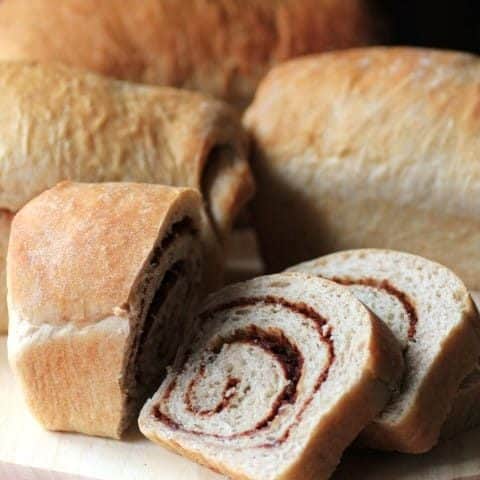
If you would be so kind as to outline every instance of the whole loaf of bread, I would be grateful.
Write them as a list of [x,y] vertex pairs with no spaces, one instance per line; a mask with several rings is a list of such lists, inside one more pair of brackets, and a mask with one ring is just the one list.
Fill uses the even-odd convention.
[[9,317],[8,354],[10,364],[32,414],[46,429],[77,432],[119,438],[136,419],[143,404],[154,392],[165,375],[165,367],[174,360],[179,344],[187,341],[197,331],[192,316],[204,285],[211,240],[206,235],[201,195],[193,189],[134,183],[84,183],[63,182],[28,202],[15,217],[12,226],[7,263]]
[[254,136],[255,150],[252,165],[257,175],[259,193],[254,211],[263,251],[271,269],[277,269],[301,260],[339,250],[368,247],[390,248],[419,254],[452,268],[471,289],[480,289],[480,104],[480,60],[475,56],[459,53],[407,48],[368,48],[326,54],[292,61],[276,68],[266,77],[245,117],[245,124]]
[[242,108],[251,100],[257,83],[270,66],[282,60],[308,53],[368,44],[374,37],[370,12],[366,0],[141,0],[62,0],[11,0],[0,3],[0,60],[37,60],[45,62],[56,61],[88,69],[122,79],[196,89],[224,98]]
[[59,65],[6,62],[0,64],[0,149],[2,161],[0,165],[0,331],[6,327],[4,264],[11,220],[14,214],[32,198],[60,181],[68,179],[87,182],[130,181],[192,187],[201,190],[212,227],[222,241],[227,237],[234,218],[253,192],[253,181],[247,160],[248,141],[236,112],[227,105],[204,95],[170,88],[138,85],[118,81]]

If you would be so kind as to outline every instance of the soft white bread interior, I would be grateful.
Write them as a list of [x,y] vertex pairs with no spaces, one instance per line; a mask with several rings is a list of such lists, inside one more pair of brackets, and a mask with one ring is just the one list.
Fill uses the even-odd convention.
[[460,384],[467,374],[472,371],[480,353],[480,322],[477,310],[463,282],[449,269],[421,257],[395,251],[368,249],[360,249],[333,254],[292,267],[289,271],[300,271],[332,280],[347,287],[354,295],[389,325],[404,349],[406,371],[401,390],[380,416],[362,432],[361,442],[375,448],[414,453],[424,452],[430,449],[438,440],[442,426],[454,403]]
[[340,460],[343,451],[357,435],[384,407],[397,388],[403,372],[403,360],[400,347],[390,330],[345,289],[332,282],[302,274],[285,273],[255,279],[224,288],[208,297],[200,310],[201,331],[185,357],[179,358],[156,394],[144,406],[139,419],[140,429],[148,438],[233,478],[262,480],[283,479],[327,479]]
[[102,436],[119,437],[136,417],[146,398],[154,392],[164,375],[166,365],[172,361],[180,344],[193,333],[191,310],[197,302],[202,291],[209,247],[207,238],[208,226],[198,191],[155,185],[114,183],[96,184],[79,184],[64,182],[33,199],[13,219],[7,262],[8,304],[10,320],[8,343],[9,360],[30,409],[39,422],[47,429],[73,431]]

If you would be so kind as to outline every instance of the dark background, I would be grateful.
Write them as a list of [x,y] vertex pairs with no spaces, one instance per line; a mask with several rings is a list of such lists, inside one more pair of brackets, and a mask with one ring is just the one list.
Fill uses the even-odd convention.
[[436,1],[424,0],[373,0],[374,8],[378,9],[388,24],[386,42],[393,44],[425,46],[454,49],[480,53],[480,0],[471,0],[467,1],[461,0]]

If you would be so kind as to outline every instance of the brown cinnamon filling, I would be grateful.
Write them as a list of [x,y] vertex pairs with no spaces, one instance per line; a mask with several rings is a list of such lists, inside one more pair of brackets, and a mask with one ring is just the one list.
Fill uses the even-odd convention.
[[[197,382],[198,377],[192,380],[184,396],[184,399],[187,405],[187,409],[193,413],[203,416],[210,416],[219,413],[229,405],[235,394],[235,390],[241,379],[229,376],[225,385],[221,396],[222,400],[212,409],[200,409],[193,405],[192,396],[195,385]],[[202,364],[199,376],[204,377],[205,371],[205,366]]]
[[[272,355],[281,365],[288,383],[276,399],[271,414],[257,424],[254,430],[260,429],[270,423],[284,404],[291,404],[295,403],[297,385],[300,378],[304,360],[302,355],[296,346],[278,329],[263,330],[253,324],[244,330],[238,330],[227,338],[218,340],[217,344],[210,351],[218,356],[223,346],[235,343],[243,343],[257,346]],[[241,381],[230,377],[223,391],[222,399],[213,409],[201,410],[193,406],[192,398],[194,390],[200,378],[205,376],[205,365],[201,365],[199,374],[190,383],[184,396],[187,409],[193,413],[203,415],[212,415],[221,411],[228,406],[234,395],[228,393]]]
[[159,406],[154,406],[152,412],[156,419],[162,423],[168,426],[171,430],[176,430],[180,429],[180,425],[160,410]]
[[[265,330],[253,324],[242,330],[236,331],[227,338],[219,338],[210,351],[214,354],[219,354],[224,345],[236,343],[244,343],[257,346],[272,355],[282,367],[285,377],[288,382],[281,392],[277,395],[267,416],[256,423],[254,427],[249,430],[226,436],[186,429],[160,410],[160,404],[168,400],[176,386],[175,379],[168,385],[159,404],[153,407],[152,412],[156,419],[173,429],[181,429],[189,433],[219,438],[232,438],[249,435],[267,427],[278,415],[282,407],[287,404],[294,404],[297,398],[297,387],[302,374],[304,358],[297,346],[290,341],[279,329],[273,328]],[[202,313],[200,318],[204,320],[222,311],[234,308],[250,306],[260,303],[269,304],[278,304],[313,321],[321,342],[327,344],[328,356],[327,363],[319,373],[311,396],[306,399],[296,416],[296,421],[300,420],[301,416],[313,398],[313,394],[317,392],[328,377],[329,370],[335,358],[335,353],[330,329],[323,331],[327,321],[312,308],[303,302],[291,302],[281,297],[266,296],[242,298],[220,305],[209,311]],[[238,380],[229,377],[222,393],[222,399],[214,408],[207,410],[201,410],[194,406],[192,400],[194,389],[198,382],[205,374],[205,365],[201,365],[198,374],[190,383],[184,395],[184,399],[187,409],[194,414],[205,415],[212,415],[218,413],[227,407],[235,395],[229,391],[237,386]],[[259,447],[272,447],[283,442],[288,438],[293,422],[280,439],[270,443],[259,445]]]
[[176,222],[172,225],[170,230],[166,236],[162,239],[161,244],[161,250],[163,251],[167,249],[178,237],[189,234],[193,236],[196,235],[197,231],[194,226],[192,218],[187,216],[180,220]]
[[[177,282],[180,275],[185,274],[185,261],[180,260],[173,264],[165,273],[160,286],[156,292],[145,316],[145,321],[138,342],[137,358],[142,353],[145,341],[150,331],[156,317],[169,293]],[[186,216],[172,225],[169,231],[162,240],[160,246],[155,247],[149,266],[151,273],[158,266],[165,250],[174,243],[176,239],[184,235],[190,235],[195,236],[197,232],[191,217]],[[143,311],[145,307],[145,294],[149,285],[146,283],[143,287],[141,310]],[[137,369],[136,378],[138,373]]]
[[331,280],[339,284],[347,286],[356,285],[361,285],[381,290],[394,297],[401,303],[409,319],[409,323],[408,336],[409,340],[414,340],[416,333],[416,328],[418,321],[418,319],[415,307],[412,301],[407,294],[399,290],[387,280],[379,280],[369,277],[358,279],[354,279],[346,277],[332,277]]
[[281,396],[282,398],[282,403],[294,403],[296,396],[296,388],[301,375],[304,362],[303,356],[296,346],[278,328],[271,328],[267,330],[261,329],[255,325],[251,325],[243,330],[239,330],[235,332],[229,337],[219,341],[218,345],[213,348],[213,353],[218,354],[224,345],[236,343],[243,343],[257,346],[269,353],[276,359],[283,369],[286,378],[289,382]]
[[[162,308],[171,291],[174,289],[181,277],[184,277],[188,269],[187,260],[180,260],[171,265],[165,272],[159,287],[156,291],[150,304],[146,304],[149,289],[153,280],[155,272],[165,251],[180,237],[186,235],[195,236],[197,232],[192,218],[187,216],[171,225],[169,232],[165,235],[160,244],[154,250],[151,257],[148,270],[143,283],[139,289],[140,305],[138,306],[140,318],[144,318],[143,324],[134,341],[127,364],[131,370],[129,375],[125,377],[123,387],[127,395],[127,411],[135,405],[135,409],[140,408],[148,396],[152,394],[165,375],[165,368],[172,360],[176,349],[175,341],[166,343],[162,330],[164,321],[160,319]],[[149,341],[156,341],[157,336],[158,361],[153,365],[144,358],[147,353],[144,345]],[[174,312],[174,318],[180,318],[181,312]],[[177,337],[179,342],[181,337],[180,332]],[[153,340],[148,340],[150,336]]]
[[[137,352],[137,359],[142,355],[146,339],[150,333],[156,318],[163,305],[164,302],[170,292],[176,284],[181,276],[185,274],[185,261],[181,260],[174,263],[165,273],[160,287],[156,292],[147,312],[142,332],[140,335],[139,344]],[[136,370],[135,375],[135,380],[139,383],[146,383],[145,380],[144,375],[141,370],[141,366],[138,362],[135,366]]]

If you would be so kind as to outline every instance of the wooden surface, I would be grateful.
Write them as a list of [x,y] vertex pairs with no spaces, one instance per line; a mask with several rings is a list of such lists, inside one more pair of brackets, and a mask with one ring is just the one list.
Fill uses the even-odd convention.
[[[161,448],[142,437],[135,427],[123,442],[74,434],[46,432],[31,417],[15,384],[6,360],[6,337],[0,337],[0,480],[151,480],[219,480],[224,478]],[[358,451],[348,451],[332,480],[468,480],[480,480],[480,429],[463,434],[451,441],[439,445],[427,454],[415,456]],[[237,279],[249,275],[243,264],[235,274],[229,276]],[[260,268],[258,262],[249,263],[249,269]],[[249,239],[239,239],[242,244]]]
[[[0,479],[31,480],[77,480],[88,479],[111,480],[219,480],[223,478],[144,439],[135,428],[124,442],[73,434],[46,432],[30,416],[16,387],[6,360],[6,338],[2,336],[0,343]],[[438,446],[428,454],[416,456],[355,451],[348,452],[333,480],[411,480],[451,480],[480,474],[480,429],[465,434],[451,441]]]

